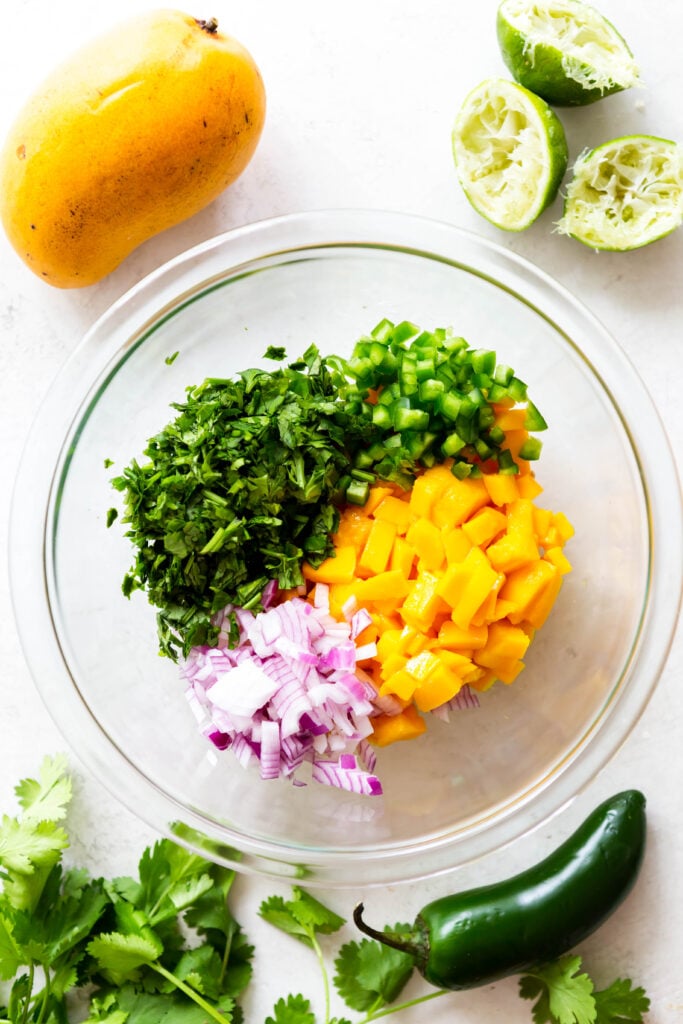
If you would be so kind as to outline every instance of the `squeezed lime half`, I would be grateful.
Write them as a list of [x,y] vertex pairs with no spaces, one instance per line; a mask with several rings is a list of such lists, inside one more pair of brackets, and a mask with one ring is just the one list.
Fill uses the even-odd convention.
[[683,223],[683,150],[675,142],[648,135],[631,135],[607,142],[579,157],[574,166],[572,179],[567,187],[563,215],[555,229],[595,249],[617,251],[626,251],[644,246],[671,233]]
[[504,231],[520,231],[530,226],[554,199],[567,166],[568,152],[564,129],[558,117],[542,99],[516,83],[501,79],[487,79],[469,93],[457,115],[452,135],[453,154],[460,183],[470,203],[479,214]]
[[497,35],[503,59],[517,81],[550,103],[563,106],[586,105],[613,93],[639,84],[639,70],[628,45],[611,23],[592,7],[578,0],[502,0],[497,11]]

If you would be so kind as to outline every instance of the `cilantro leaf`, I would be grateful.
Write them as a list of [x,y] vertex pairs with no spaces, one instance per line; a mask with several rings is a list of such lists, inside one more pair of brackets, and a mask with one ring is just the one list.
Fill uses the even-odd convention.
[[97,963],[100,970],[115,984],[120,985],[127,980],[136,980],[139,976],[139,968],[154,963],[163,952],[163,945],[150,929],[146,929],[144,934],[126,934],[115,932],[99,935],[90,941],[87,948],[88,952]]
[[568,955],[525,974],[519,981],[519,991],[521,998],[537,1000],[532,1010],[533,1024],[596,1024],[596,1008],[593,994],[593,983],[587,974],[578,972],[581,966],[581,957],[576,955]]
[[16,817],[4,815],[0,824],[0,874],[4,879],[4,895],[10,907],[30,910],[36,905],[51,869],[60,860],[62,851],[69,844],[65,829],[55,823],[64,818],[71,793],[71,782],[65,774],[66,760],[62,757],[43,759],[38,780],[24,779],[16,786],[16,791],[23,813]]
[[64,819],[72,793],[71,781],[66,772],[68,766],[64,756],[47,757],[43,760],[39,773],[39,780],[27,778],[19,782],[15,789],[20,804],[23,809],[23,820],[27,822],[53,822]]
[[641,1024],[644,1015],[650,1009],[650,1000],[642,987],[634,988],[630,979],[617,979],[606,989],[594,992],[596,1011],[596,1024]]
[[25,960],[14,938],[13,918],[14,914],[10,908],[4,908],[0,903],[0,980],[10,980],[24,964]]
[[269,345],[264,354],[264,358],[270,359],[276,361],[282,361],[286,359],[286,349],[282,346]]
[[311,1010],[310,1001],[303,996],[298,994],[279,999],[273,1010],[274,1015],[266,1018],[265,1024],[316,1024],[315,1016]]
[[[89,1016],[82,1024],[207,1024],[207,1015],[205,1010],[188,999],[174,995],[143,992],[136,991],[132,985],[125,985],[115,991],[95,996],[91,1003]],[[230,1004],[220,1007],[226,1023],[232,1020]]]
[[[363,1012],[373,1011],[394,1001],[406,985],[414,970],[414,960],[410,955],[369,939],[350,942],[342,946],[335,961],[336,972],[333,980],[338,992],[350,1008]],[[408,925],[395,925],[395,931],[407,930]]]
[[140,885],[134,903],[143,910],[153,927],[165,919],[176,917],[178,913],[190,906],[202,895],[212,888],[213,882],[207,870],[207,863],[204,859],[167,839],[156,841],[153,847],[145,850],[139,862]]
[[292,890],[292,899],[286,900],[279,896],[271,896],[260,904],[259,915],[270,924],[307,945],[313,946],[315,934],[331,934],[340,929],[346,921],[304,890],[296,886]]
[[209,869],[212,881],[211,889],[199,896],[184,915],[185,922],[202,936],[215,951],[223,966],[221,976],[221,991],[236,999],[246,987],[252,975],[251,960],[254,951],[228,907],[227,897],[235,878],[235,872],[217,865],[212,865]]

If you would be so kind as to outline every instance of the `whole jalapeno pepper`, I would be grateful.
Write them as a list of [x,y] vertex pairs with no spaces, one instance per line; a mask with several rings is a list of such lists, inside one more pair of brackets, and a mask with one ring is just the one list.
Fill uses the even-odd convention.
[[507,880],[444,897],[422,908],[410,932],[380,932],[366,925],[362,918],[363,904],[355,908],[354,921],[362,931],[383,943],[411,954],[424,978],[436,987],[454,990],[467,989],[526,971],[560,956],[591,934],[619,905],[635,882],[644,854],[646,832],[644,795],[631,789],[615,795],[596,808],[570,838],[539,864]]

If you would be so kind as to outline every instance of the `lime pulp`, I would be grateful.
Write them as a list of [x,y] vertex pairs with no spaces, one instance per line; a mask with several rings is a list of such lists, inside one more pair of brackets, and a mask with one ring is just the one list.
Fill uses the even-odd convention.
[[501,79],[487,79],[474,89],[466,98],[456,118],[452,136],[453,154],[460,183],[470,203],[478,213],[503,230],[520,231],[530,226],[554,199],[567,166],[568,152],[564,130],[557,116],[543,100],[516,83]]
[[497,10],[497,35],[503,59],[517,81],[550,103],[561,106],[586,105],[615,92],[629,88],[639,83],[639,71],[628,45],[611,23],[592,7],[577,0],[503,0]]
[[667,235],[683,223],[683,150],[674,142],[649,135],[632,135],[609,141],[580,156],[574,166],[572,179],[567,187],[563,215],[556,227],[560,233],[568,235],[593,248],[602,250],[625,251],[639,248]]

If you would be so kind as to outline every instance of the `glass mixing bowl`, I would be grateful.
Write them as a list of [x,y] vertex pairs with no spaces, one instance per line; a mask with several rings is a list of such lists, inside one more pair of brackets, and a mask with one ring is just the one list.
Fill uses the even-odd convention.
[[[219,861],[246,870],[328,886],[371,885],[426,877],[452,868],[510,841],[561,808],[612,756],[642,711],[661,671],[674,630],[681,589],[682,548],[680,494],[666,437],[649,397],[620,348],[579,302],[530,263],[488,242],[441,223],[390,213],[342,211],[293,215],[237,229],[200,245],[157,270],[126,294],[95,324],[58,377],[37,419],[18,474],[12,513],[11,568],[15,609],[26,657],[45,703],[74,751],[111,793],[155,828]],[[448,725],[434,719],[421,739],[379,750],[378,766],[385,795],[363,798],[314,783],[298,788],[283,780],[264,782],[227,753],[215,752],[197,730],[174,663],[158,656],[154,611],[140,592],[125,600],[120,583],[134,556],[120,523],[106,530],[106,512],[120,498],[109,482],[169,420],[187,385],[259,364],[268,345],[283,345],[292,359],[314,342],[322,351],[344,353],[382,318],[413,320],[424,327],[451,326],[474,347],[492,348],[528,382],[530,395],[550,422],[536,474],[544,489],[541,505],[566,514],[577,530],[566,551],[573,565],[550,618],[531,646],[525,670],[511,687],[498,684],[482,696],[480,709],[459,712]]]

